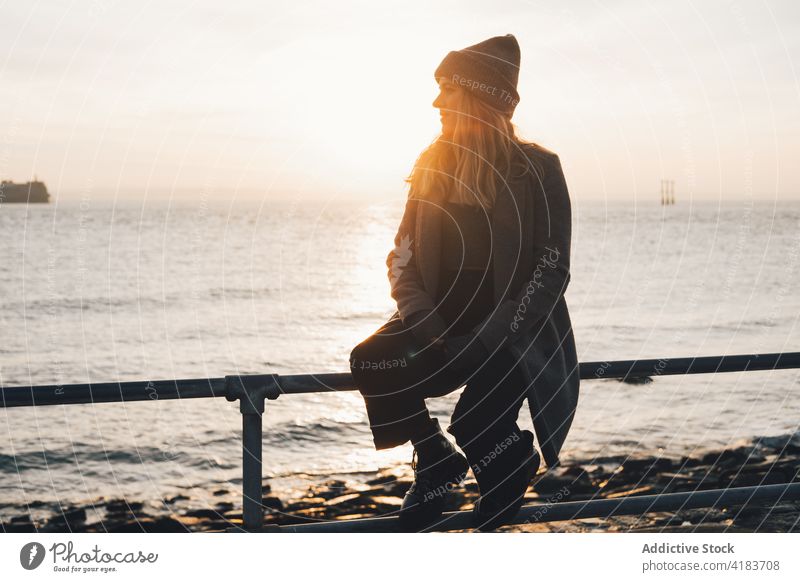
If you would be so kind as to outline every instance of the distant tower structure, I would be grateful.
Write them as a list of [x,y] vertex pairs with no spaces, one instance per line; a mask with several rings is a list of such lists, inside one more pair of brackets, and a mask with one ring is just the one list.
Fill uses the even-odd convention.
[[661,202],[662,206],[675,204],[674,187],[674,180],[662,179],[660,192],[661,196]]

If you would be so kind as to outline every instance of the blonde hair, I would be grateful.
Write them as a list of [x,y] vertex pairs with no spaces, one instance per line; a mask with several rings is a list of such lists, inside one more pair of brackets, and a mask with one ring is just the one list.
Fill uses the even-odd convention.
[[479,204],[488,209],[493,207],[499,187],[503,187],[508,180],[531,171],[533,166],[541,178],[541,166],[535,161],[522,156],[521,145],[535,145],[516,136],[516,129],[508,115],[488,105],[460,87],[456,86],[454,112],[455,121],[452,140],[440,135],[418,157],[409,176],[405,180],[410,186],[410,197],[426,198],[439,192],[452,201],[475,205]]

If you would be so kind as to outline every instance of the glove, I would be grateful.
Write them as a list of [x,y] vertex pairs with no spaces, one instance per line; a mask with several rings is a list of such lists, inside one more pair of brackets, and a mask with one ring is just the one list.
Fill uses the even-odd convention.
[[445,338],[444,343],[444,350],[450,367],[457,372],[466,372],[474,370],[481,366],[489,357],[489,351],[480,340],[471,334],[462,335]]
[[407,317],[403,324],[409,328],[417,341],[424,346],[434,343],[439,337],[445,334],[447,328],[446,324],[438,312],[430,310],[422,310],[414,313]]

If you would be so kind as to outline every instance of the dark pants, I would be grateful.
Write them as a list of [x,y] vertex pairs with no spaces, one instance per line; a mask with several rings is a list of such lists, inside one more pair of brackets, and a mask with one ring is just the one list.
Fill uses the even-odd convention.
[[364,398],[376,449],[380,450],[400,445],[429,430],[433,423],[425,403],[425,398],[447,395],[466,384],[453,413],[448,431],[469,458],[476,458],[519,429],[516,421],[526,394],[524,378],[515,364],[515,358],[505,349],[499,350],[485,362],[476,362],[477,370],[469,375],[452,372],[442,351],[432,347],[424,349],[396,315],[352,350],[350,364],[355,383]]

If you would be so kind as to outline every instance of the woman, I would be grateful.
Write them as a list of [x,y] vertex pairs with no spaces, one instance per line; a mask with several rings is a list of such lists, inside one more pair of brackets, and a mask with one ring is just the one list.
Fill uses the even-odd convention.
[[[417,529],[431,524],[443,511],[446,495],[472,468],[481,493],[472,513],[475,527],[487,531],[507,522],[518,512],[524,494],[541,462],[530,431],[521,430],[516,422],[523,399],[527,398],[540,448],[548,467],[554,467],[573,418],[579,393],[578,366],[572,327],[564,295],[570,279],[571,204],[558,155],[516,137],[511,119],[519,97],[517,90],[520,55],[518,42],[506,34],[448,54],[434,73],[441,90],[433,105],[441,111],[442,134],[419,157],[409,177],[410,191],[393,250],[387,258],[392,295],[398,310],[380,329],[353,349],[350,363],[354,380],[365,401],[376,450],[413,442],[412,466],[415,478],[401,505],[400,520],[405,527]],[[462,455],[444,434],[425,406],[425,398],[446,395],[465,385],[447,429],[466,456]]]

